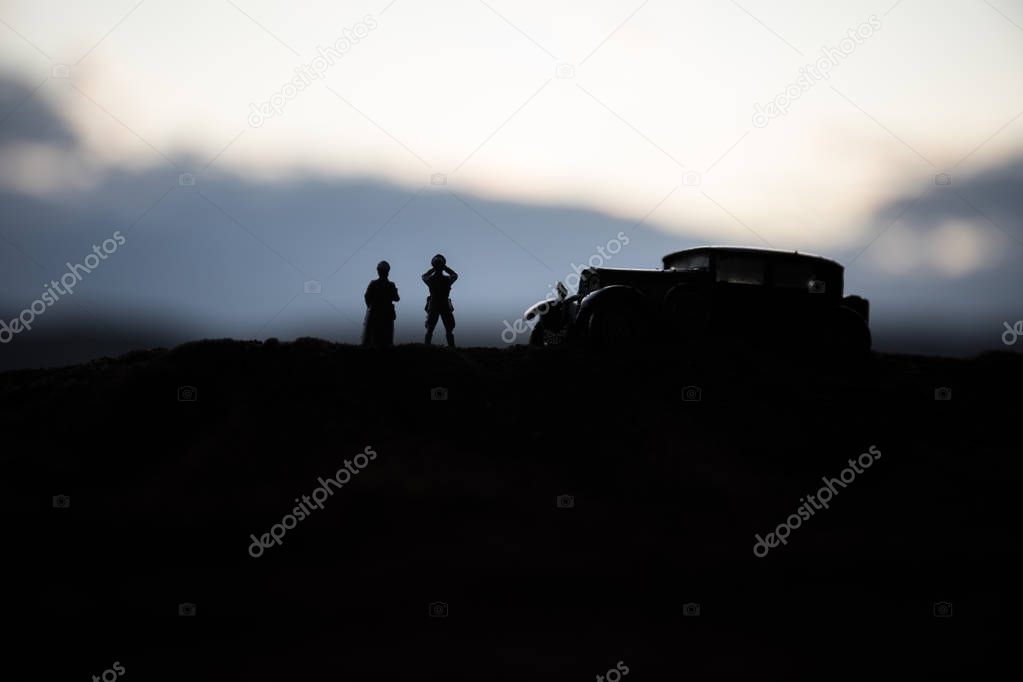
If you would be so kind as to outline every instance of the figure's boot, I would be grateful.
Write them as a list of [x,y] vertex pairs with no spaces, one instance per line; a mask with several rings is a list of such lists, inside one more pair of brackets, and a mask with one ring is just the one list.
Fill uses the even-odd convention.
[[426,345],[430,345],[432,344],[432,340],[433,332],[432,330],[427,330],[425,336],[425,343]]
[[447,343],[448,347],[455,347],[455,342],[453,333],[449,332],[448,331],[446,335],[447,339]]

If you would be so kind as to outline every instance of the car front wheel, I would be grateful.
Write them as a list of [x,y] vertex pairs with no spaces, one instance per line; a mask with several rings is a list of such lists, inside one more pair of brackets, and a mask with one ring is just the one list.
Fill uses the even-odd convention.
[[534,346],[552,346],[559,345],[565,342],[566,336],[564,330],[553,330],[548,327],[541,318],[531,332],[529,339],[529,345]]
[[649,341],[649,331],[647,322],[639,312],[624,306],[608,306],[593,312],[588,325],[588,336],[595,345],[605,348],[615,348],[639,346]]

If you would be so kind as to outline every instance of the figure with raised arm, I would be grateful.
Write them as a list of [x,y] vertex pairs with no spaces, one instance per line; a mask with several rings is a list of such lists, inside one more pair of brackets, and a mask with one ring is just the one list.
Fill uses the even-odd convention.
[[458,274],[447,266],[445,256],[438,254],[431,259],[431,269],[422,275],[422,279],[429,289],[429,293],[425,309],[427,313],[425,343],[430,346],[435,327],[439,318],[443,322],[449,347],[454,347],[455,343],[453,332],[455,324],[450,296],[451,287],[458,278]]

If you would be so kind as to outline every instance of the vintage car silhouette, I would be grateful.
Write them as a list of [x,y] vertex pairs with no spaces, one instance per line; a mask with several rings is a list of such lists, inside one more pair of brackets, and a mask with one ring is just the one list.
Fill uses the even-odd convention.
[[578,292],[572,296],[560,284],[556,298],[539,302],[526,311],[525,320],[534,325],[530,337],[531,345],[552,345],[583,339],[600,346],[620,346],[662,341],[694,343],[723,338],[746,340],[757,346],[779,345],[800,350],[866,355],[870,351],[869,302],[860,296],[843,296],[843,267],[838,262],[815,255],[758,248],[708,246],[688,249],[664,256],[662,269],[587,268],[581,272]]

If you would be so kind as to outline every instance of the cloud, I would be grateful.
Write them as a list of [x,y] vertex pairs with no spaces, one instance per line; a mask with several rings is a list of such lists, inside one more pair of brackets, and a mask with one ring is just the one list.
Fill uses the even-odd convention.
[[894,274],[928,272],[938,276],[956,278],[975,272],[997,269],[1023,250],[1023,192],[1023,155],[971,174],[951,175],[951,184],[935,184],[926,188],[922,194],[901,196],[882,205],[873,213],[873,222],[884,227],[881,235],[866,253],[866,260],[885,272]]
[[68,124],[56,111],[44,97],[45,83],[39,88],[8,75],[0,75],[0,148],[13,146],[22,143],[41,143],[66,148],[74,148],[77,143],[74,133]]
[[85,188],[93,186],[97,180],[97,166],[82,149],[81,141],[67,121],[45,95],[46,81],[40,86],[34,86],[9,76],[0,76],[0,149],[4,162],[0,167],[0,185],[34,196],[53,195],[67,188]]

